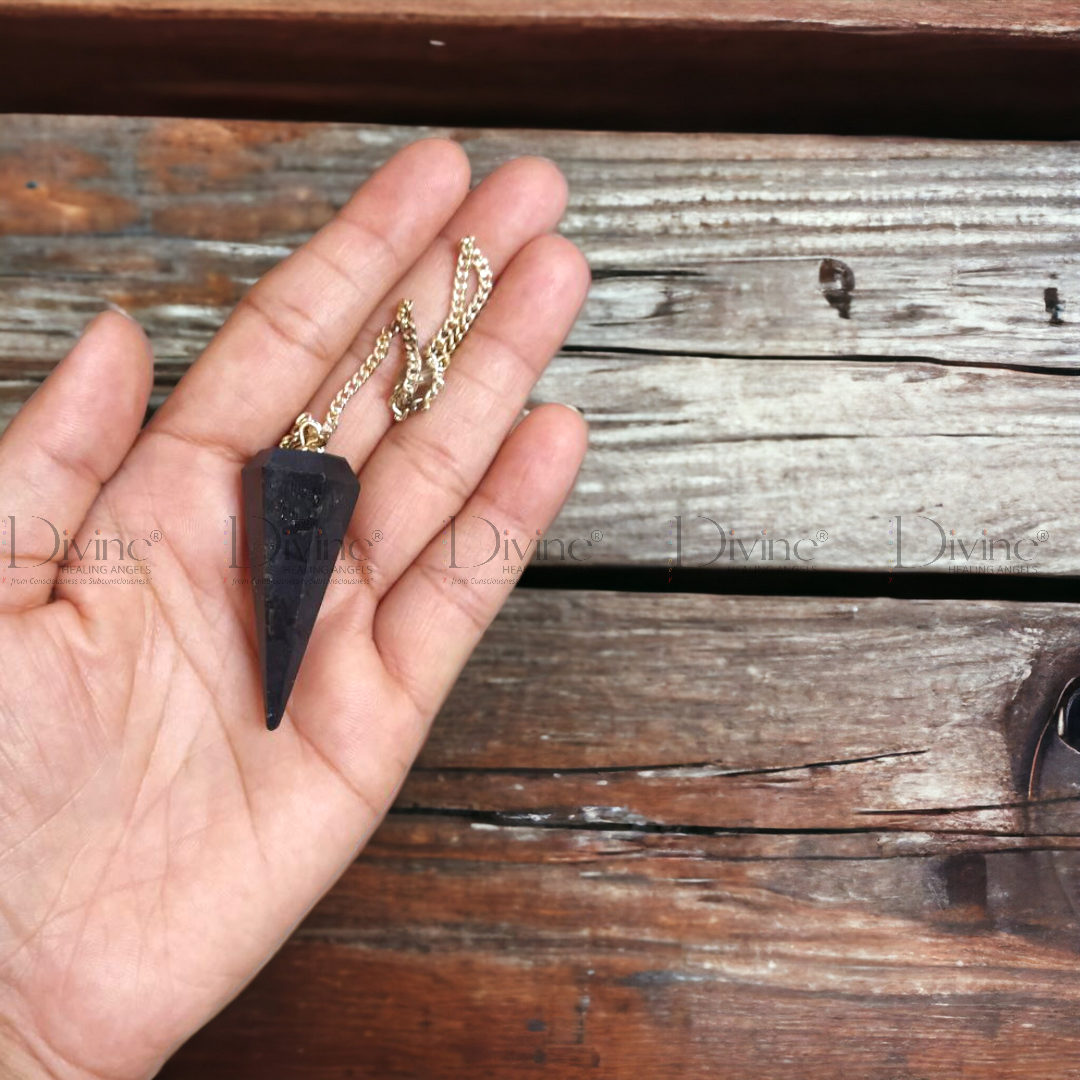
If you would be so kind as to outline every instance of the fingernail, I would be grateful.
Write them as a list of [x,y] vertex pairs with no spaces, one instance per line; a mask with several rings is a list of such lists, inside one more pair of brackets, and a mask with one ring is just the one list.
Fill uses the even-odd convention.
[[520,413],[513,422],[510,430],[513,431],[526,418],[530,411],[528,408],[523,408]]
[[114,312],[124,317],[137,327],[143,339],[147,354],[150,358],[151,364],[153,364],[153,349],[147,331],[137,319],[128,311],[120,305],[110,300],[105,300],[105,310]]
[[563,407],[570,409],[575,412],[584,419],[586,419],[585,415],[582,409],[568,403],[560,402]]
[[108,299],[105,303],[106,309],[113,311],[138,324],[138,320],[133,315],[120,305]]

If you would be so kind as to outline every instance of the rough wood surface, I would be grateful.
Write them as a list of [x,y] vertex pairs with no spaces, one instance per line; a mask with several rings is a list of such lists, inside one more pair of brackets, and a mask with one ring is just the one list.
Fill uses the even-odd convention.
[[1080,866],[1080,830],[1046,833],[1024,806],[1026,768],[1047,710],[1080,661],[1080,606],[690,598],[521,592],[513,597],[448,702],[397,807],[366,851],[245,994],[180,1052],[165,1077],[407,1077],[628,1076],[868,1078],[1069,1077],[1080,1045],[1080,925],[1067,896]]
[[[5,117],[0,120],[0,412],[8,416],[106,298],[128,307],[149,329],[158,358],[161,398],[252,281],[323,223],[365,175],[396,148],[426,133],[449,133],[464,142],[478,178],[517,153],[545,153],[567,173],[572,202],[562,230],[583,248],[594,271],[592,294],[563,351],[537,389],[536,400],[564,400],[583,408],[592,425],[592,447],[578,489],[549,535],[567,541],[601,532],[591,564],[663,565],[670,517],[681,514],[684,562],[701,564],[717,551],[716,520],[748,549],[763,528],[772,541],[830,535],[814,552],[814,566],[888,570],[890,518],[908,519],[908,565],[926,562],[939,550],[932,519],[971,550],[985,535],[1015,544],[1046,535],[1034,561],[1041,573],[1074,573],[1080,568],[1073,461],[1080,442],[1080,324],[1069,306],[1080,300],[1079,144],[963,143],[869,139],[510,132],[360,126]],[[928,569],[975,564],[952,548]],[[745,560],[729,543],[718,565]]]
[[1080,54],[1080,22],[1072,5],[1036,0],[946,3],[930,0],[792,0],[763,4],[748,0],[621,0],[617,3],[538,0],[511,4],[474,0],[449,5],[433,0],[148,0],[5,0],[0,5],[0,110],[123,113],[134,107],[157,114],[519,126],[880,133],[1026,138],[1078,137],[1080,88],[1074,74]]
[[[1080,452],[1080,427],[1071,414],[1080,404],[1080,386],[1074,378],[989,368],[866,359],[807,361],[586,353],[564,355],[537,389],[536,400],[563,400],[579,406],[590,420],[590,449],[575,492],[548,535],[567,542],[603,533],[602,542],[574,551],[594,563],[664,566],[672,550],[670,520],[679,516],[683,566],[731,570],[840,568],[887,570],[895,567],[894,524],[900,518],[903,566],[943,572],[1074,574],[1080,567],[1080,547],[1072,540],[1078,505],[1075,463]],[[538,566],[571,565],[553,543]]]

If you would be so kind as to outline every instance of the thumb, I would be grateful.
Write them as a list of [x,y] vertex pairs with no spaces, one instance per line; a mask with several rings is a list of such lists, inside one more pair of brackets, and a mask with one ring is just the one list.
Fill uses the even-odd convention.
[[152,384],[153,364],[150,343],[136,320],[116,309],[100,313],[90,322],[72,351],[60,362],[14,418],[0,440],[0,511],[8,525],[14,519],[11,535],[3,536],[8,577],[35,582],[0,590],[0,612],[26,609],[47,602],[55,582],[60,535],[74,536],[103,485],[121,464],[141,428]]

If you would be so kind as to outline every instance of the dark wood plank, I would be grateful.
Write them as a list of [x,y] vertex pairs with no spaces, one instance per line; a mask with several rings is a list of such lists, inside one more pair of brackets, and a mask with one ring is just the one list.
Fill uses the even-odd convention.
[[370,847],[245,994],[182,1049],[163,1077],[312,1076],[475,1077],[629,1075],[833,1077],[857,1068],[860,1078],[956,1077],[959,1060],[979,1076],[1065,1076],[1080,1033],[1075,1011],[1078,926],[1060,888],[1061,875],[1077,867],[1076,837],[1027,840],[917,834],[698,836],[491,826],[438,817],[390,818]]
[[553,0],[510,5],[478,0],[447,5],[431,0],[337,0],[328,4],[299,0],[155,0],[137,5],[100,0],[8,0],[0,6],[0,108],[8,110],[327,119],[391,122],[684,130],[736,130],[1059,138],[1080,134],[1080,89],[1074,75],[1080,53],[1080,24],[1073,9],[1043,0],[1003,0],[990,5],[945,5],[924,0],[792,0],[764,5],[747,0],[587,3]]

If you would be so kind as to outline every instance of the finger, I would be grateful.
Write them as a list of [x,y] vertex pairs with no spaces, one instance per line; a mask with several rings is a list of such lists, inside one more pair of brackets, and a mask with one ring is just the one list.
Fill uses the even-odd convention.
[[71,353],[61,361],[12,421],[0,441],[0,515],[5,523],[3,582],[0,586],[0,611],[18,611],[46,602],[50,595],[59,563],[65,558],[64,541],[74,538],[95,497],[129,452],[143,422],[152,384],[153,362],[149,341],[132,318],[110,311],[94,317]]
[[516,539],[518,547],[509,546],[514,561],[519,548],[528,561],[536,552],[538,538],[554,519],[571,488],[587,446],[587,426],[578,412],[561,405],[545,405],[534,410],[513,430],[484,479],[455,521],[455,567],[451,566],[444,534],[434,538],[377,607],[373,638],[387,669],[425,717],[433,716],[485,630],[507,598],[520,571],[505,574],[502,553],[485,563],[492,551],[494,525],[500,540]]
[[[565,209],[567,197],[566,180],[556,166],[547,159],[525,156],[507,162],[485,177],[469,195],[414,267],[384,297],[344,357],[310,401],[306,411],[321,417],[337,392],[366,360],[382,327],[393,322],[400,299],[413,299],[419,341],[430,341],[448,313],[461,237],[473,235],[496,280],[514,255],[531,240],[555,228]],[[387,400],[403,369],[403,350],[399,340],[360,393],[352,399],[328,448],[357,465],[364,462],[394,422]],[[475,273],[470,280],[470,291],[476,287]]]
[[240,461],[279,441],[315,390],[352,341],[380,299],[426,249],[469,191],[469,160],[460,146],[449,139],[431,138],[412,143],[393,156],[373,174],[328,224],[265,276],[243,298],[200,359],[189,370],[146,430],[149,436],[173,436]]
[[[355,537],[367,538],[377,530],[386,538],[376,547],[363,547],[373,562],[372,587],[364,592],[376,601],[385,594],[452,514],[457,513],[479,483],[527,399],[532,387],[568,333],[587,293],[591,276],[583,254],[568,240],[555,234],[535,239],[514,258],[452,360],[445,386],[429,412],[419,413],[392,427],[361,471],[361,501],[352,523]],[[340,584],[330,602],[344,602],[351,590]]]

